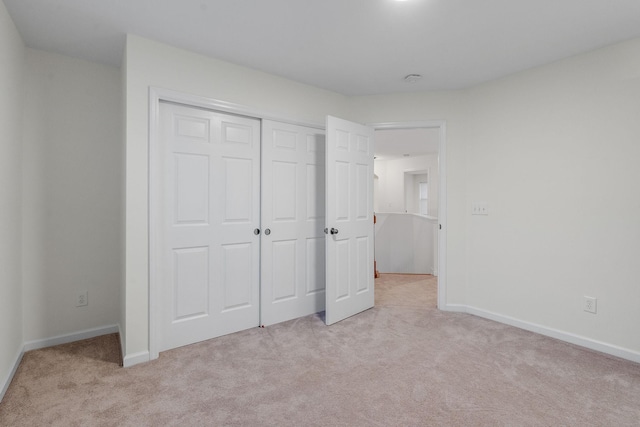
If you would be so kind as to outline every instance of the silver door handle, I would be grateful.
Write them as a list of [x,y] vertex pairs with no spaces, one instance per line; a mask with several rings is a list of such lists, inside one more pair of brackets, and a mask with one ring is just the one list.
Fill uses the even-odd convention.
[[331,228],[330,233],[330,234],[334,235],[338,234],[339,230],[335,228]]
[[254,235],[258,235],[260,234],[260,230],[261,229],[257,228],[255,229],[254,230]]
[[268,228],[264,230],[264,234],[266,235],[270,235],[271,234],[271,230]]

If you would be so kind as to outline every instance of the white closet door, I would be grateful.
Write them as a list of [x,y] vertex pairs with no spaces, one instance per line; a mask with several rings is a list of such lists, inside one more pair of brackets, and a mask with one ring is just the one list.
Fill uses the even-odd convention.
[[308,315],[324,310],[325,300],[325,239],[323,231],[325,221],[324,190],[324,167],[325,137],[321,130],[265,120],[262,125],[262,208],[261,295],[261,324],[268,325]]
[[374,131],[370,127],[327,116],[326,171],[326,211],[328,233],[326,239],[326,275],[327,279],[326,298],[326,314],[325,321],[329,325],[358,313],[374,306],[374,274],[373,237],[374,233],[373,214],[373,181]]
[[253,233],[259,227],[260,203],[260,122],[256,120],[221,114],[202,109],[167,103],[160,103],[160,147],[162,170],[161,212],[163,228],[160,238],[162,268],[161,281],[162,320],[160,350],[165,350],[227,334],[259,325],[259,236]]

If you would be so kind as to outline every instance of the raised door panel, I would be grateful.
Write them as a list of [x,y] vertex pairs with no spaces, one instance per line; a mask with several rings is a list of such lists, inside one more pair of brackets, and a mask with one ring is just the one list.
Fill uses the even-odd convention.
[[[324,294],[325,288],[325,239],[322,235],[321,237],[306,238],[306,257],[307,255],[306,266],[305,291],[307,295],[322,293]],[[324,295],[317,297],[318,301],[317,307],[322,307],[315,310],[320,312],[324,307]]]
[[295,222],[297,219],[298,210],[297,190],[299,185],[297,175],[298,165],[294,162],[274,161],[271,163],[272,173],[271,191],[273,195],[272,201],[273,209],[273,222]]
[[174,275],[170,280],[173,280],[174,300],[174,304],[172,316],[173,321],[182,321],[194,318],[208,315],[210,311],[208,294],[209,292],[209,251],[208,247],[196,247],[194,248],[186,248],[174,249],[173,265]]
[[213,184],[221,185],[224,193],[223,200],[223,210],[224,214],[223,219],[223,223],[247,223],[252,221],[255,214],[253,204],[252,183],[253,185],[252,175],[254,167],[252,159],[243,159],[223,157],[222,162],[223,177],[221,181]]
[[251,243],[222,244],[222,280],[220,288],[221,293],[221,300],[223,301],[222,312],[253,306],[252,289],[254,285],[253,281],[252,268],[254,264],[252,245]]
[[209,155],[197,154],[184,154],[178,153],[174,154],[175,164],[175,182],[171,190],[175,195],[175,223],[179,225],[196,224],[206,224],[209,220],[209,204],[210,190],[209,186],[210,182],[209,171],[210,160]]
[[297,288],[296,272],[297,268],[297,240],[288,240],[286,241],[274,241],[272,245],[273,268],[272,271],[273,293],[270,300],[274,303],[279,303],[296,298],[298,293]]

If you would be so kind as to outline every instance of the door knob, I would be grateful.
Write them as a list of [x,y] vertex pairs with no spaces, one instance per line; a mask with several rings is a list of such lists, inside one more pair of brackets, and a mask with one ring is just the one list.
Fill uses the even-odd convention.
[[254,233],[255,235],[259,235],[260,234],[260,230],[261,229],[258,228],[254,229]]
[[271,234],[271,230],[268,228],[266,229],[265,229],[264,233],[265,235],[269,235]]
[[339,230],[335,228],[331,228],[330,233],[330,234],[334,235],[338,234]]

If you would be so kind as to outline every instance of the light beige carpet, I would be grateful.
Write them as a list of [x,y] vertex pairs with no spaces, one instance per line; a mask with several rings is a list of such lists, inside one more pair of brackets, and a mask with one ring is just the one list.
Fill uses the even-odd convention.
[[15,426],[325,426],[640,426],[640,365],[598,353],[518,329],[465,314],[445,313],[435,309],[436,281],[430,276],[384,275],[376,281],[376,307],[327,328],[317,314],[262,329],[257,328],[162,353],[159,360],[125,369],[118,366],[116,334],[27,353],[0,407],[0,426]]

